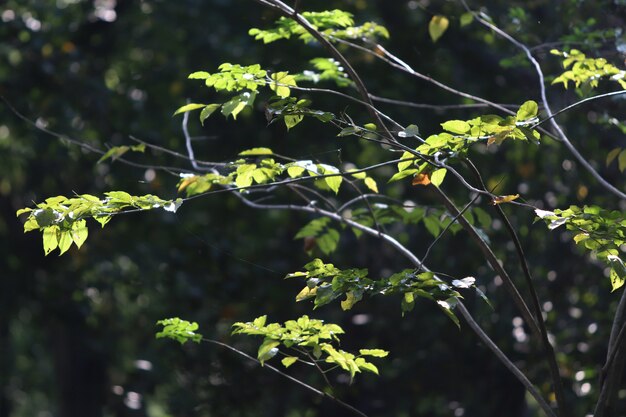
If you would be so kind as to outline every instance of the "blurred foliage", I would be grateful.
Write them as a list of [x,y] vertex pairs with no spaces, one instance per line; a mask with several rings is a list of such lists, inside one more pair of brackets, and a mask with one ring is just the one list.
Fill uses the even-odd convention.
[[[183,206],[175,216],[161,211],[120,216],[93,235],[80,251],[69,249],[71,257],[44,256],[40,240],[25,234],[14,212],[53,195],[94,194],[121,188],[135,195],[153,194],[173,200],[179,179],[168,167],[191,168],[186,161],[156,150],[127,154],[134,162],[159,164],[162,169],[129,167],[111,159],[97,165],[100,156],[38,130],[3,105],[0,131],[0,416],[20,417],[41,416],[298,416],[347,415],[344,411],[223,350],[204,344],[186,344],[181,348],[154,340],[157,319],[178,316],[200,323],[203,334],[253,353],[254,341],[230,337],[231,324],[266,314],[281,322],[310,312],[310,306],[292,303],[302,284],[281,278],[310,261],[306,246],[300,251],[292,238],[311,218],[298,214],[252,211],[233,197],[208,197]],[[169,116],[188,101],[201,102],[213,93],[184,80],[187,74],[231,62],[299,73],[323,53],[319,46],[283,41],[264,45],[247,34],[250,27],[268,27],[278,16],[255,3],[225,1],[5,0],[0,7],[0,95],[35,124],[103,149],[135,145],[128,135],[184,152],[180,120]],[[460,330],[431,303],[417,303],[403,318],[395,297],[365,299],[346,314],[338,303],[316,310],[315,316],[339,324],[349,334],[341,348],[353,352],[366,345],[392,351],[380,376],[364,375],[351,386],[345,375],[333,376],[337,396],[374,416],[519,416],[536,414],[520,385],[464,325]],[[510,44],[469,20],[458,2],[382,1],[351,0],[304,3],[317,10],[339,7],[353,13],[357,22],[372,20],[391,29],[385,48],[444,83],[498,102],[516,104],[539,98],[535,75]],[[619,291],[610,294],[609,269],[586,257],[563,227],[549,233],[527,211],[510,205],[504,208],[521,237],[535,277],[576,416],[590,410]],[[548,74],[561,75],[563,62],[548,51],[574,48],[623,68],[626,40],[623,1],[484,1],[470,4],[510,34],[532,47]],[[592,202],[609,210],[626,208],[605,192],[558,142],[544,137],[540,146],[511,140],[499,147],[476,144],[469,153],[498,194],[520,194],[525,201],[547,210]],[[361,167],[383,160],[379,147],[336,138],[332,128],[307,118],[287,136],[285,126],[267,123],[259,104],[242,110],[236,124],[224,118],[208,118],[203,126],[191,125],[197,157],[220,161],[232,158],[243,149],[268,146],[278,154],[297,143],[300,158],[338,165],[345,159]],[[476,285],[489,296],[495,312],[472,294],[465,301],[486,330],[546,393],[550,388],[541,355],[488,265],[475,263],[480,255],[461,232],[444,236],[428,259],[452,276],[476,276]],[[617,97],[587,104],[559,117],[580,149],[608,181],[623,189],[624,179],[616,163],[604,166],[610,149],[623,148],[623,133],[607,121],[623,119],[624,101]],[[435,104],[459,104],[463,101],[425,82],[396,74],[368,54],[346,51],[374,95]],[[372,239],[344,235],[331,259],[339,267],[361,266],[382,277],[410,266],[389,248]],[[484,109],[417,110],[382,104],[381,108],[394,118],[416,124],[422,132],[437,133],[446,119],[473,120]],[[421,204],[438,204],[430,189],[399,182],[386,186],[391,196]],[[432,240],[427,229],[418,224],[409,228],[389,227],[414,253],[424,253]],[[515,266],[515,251],[497,219],[484,228],[500,258]],[[314,97],[316,108],[370,122],[349,103],[321,95]],[[555,109],[578,99],[578,94],[551,85]],[[444,15],[449,23],[433,44],[428,23]],[[320,376],[295,367],[294,375],[318,387],[325,383]],[[381,184],[394,173],[384,170],[372,176]],[[489,201],[481,200],[478,207],[490,212]],[[458,198],[466,197],[463,190],[450,190]],[[626,409],[626,398],[620,395],[620,410]]]

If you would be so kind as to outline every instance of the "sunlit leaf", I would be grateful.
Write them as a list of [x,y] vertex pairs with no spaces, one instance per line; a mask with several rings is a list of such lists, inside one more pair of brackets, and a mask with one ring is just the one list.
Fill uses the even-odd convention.
[[519,193],[514,195],[510,195],[500,196],[495,197],[490,204],[494,205],[506,203],[513,201],[520,197]]
[[388,356],[389,352],[381,349],[360,349],[359,352],[362,356],[363,355],[378,357],[384,357]]
[[71,246],[72,242],[73,242],[72,237],[70,231],[62,231],[60,234],[58,241],[58,245],[59,251],[60,251],[59,256],[66,252]]
[[47,255],[51,252],[58,247],[57,233],[59,229],[58,226],[50,226],[43,229],[43,246],[45,255]]
[[86,226],[86,222],[84,219],[77,221],[72,225],[71,236],[73,241],[79,249],[86,240],[88,236],[88,229]]
[[287,368],[296,362],[298,359],[297,357],[289,356],[282,359],[281,362],[285,367],[286,368]]
[[520,122],[528,120],[536,117],[538,112],[538,106],[536,102],[531,100],[532,101],[525,101],[517,112],[516,117],[517,121]]
[[614,291],[620,288],[624,285],[625,281],[624,277],[619,275],[615,268],[611,268],[610,273],[610,279],[612,287],[612,291]]
[[186,112],[191,111],[198,109],[203,108],[207,106],[206,104],[194,103],[190,103],[180,107],[175,111],[173,115],[175,115]]
[[375,193],[377,193],[379,192],[376,181],[372,178],[371,177],[367,177],[364,179],[364,183],[366,186],[368,188]]
[[430,179],[430,180],[434,186],[439,187],[442,183],[444,179],[447,172],[447,168],[441,168],[436,170],[431,174]]
[[222,106],[221,104],[209,104],[204,107],[200,113],[200,114],[199,118],[202,125],[203,125],[205,120],[213,114],[216,110]]
[[466,121],[458,120],[452,120],[442,123],[441,125],[443,129],[449,132],[457,134],[465,134],[470,130],[471,126]]
[[253,148],[246,150],[240,152],[239,155],[244,156],[252,156],[265,155],[269,155],[273,154],[273,151],[269,148],[263,147],[259,147],[257,148]]
[[447,29],[449,25],[449,20],[444,16],[438,15],[434,15],[431,19],[428,26],[429,34],[433,42],[435,42],[444,34]]

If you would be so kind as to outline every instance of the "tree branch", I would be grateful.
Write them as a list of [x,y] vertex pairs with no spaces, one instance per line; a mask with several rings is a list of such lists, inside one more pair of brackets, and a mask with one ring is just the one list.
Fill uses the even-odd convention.
[[[266,363],[261,365],[263,368],[268,369],[297,384],[311,392],[321,397],[326,398],[357,415],[364,417],[369,417],[365,413],[357,409],[351,405],[328,393],[322,391],[288,374],[269,364]],[[207,342],[222,347],[238,354],[255,363],[260,364],[260,361],[253,357],[225,343],[215,340],[206,338],[202,338],[202,341]]]

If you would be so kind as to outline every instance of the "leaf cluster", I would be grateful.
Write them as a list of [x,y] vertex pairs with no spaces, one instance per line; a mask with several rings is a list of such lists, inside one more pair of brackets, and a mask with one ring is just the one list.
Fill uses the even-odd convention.
[[374,279],[368,277],[368,269],[346,269],[342,270],[317,258],[305,265],[304,270],[288,274],[285,278],[301,278],[306,280],[306,285],[296,297],[296,301],[313,299],[315,308],[325,305],[341,297],[346,297],[341,302],[342,310],[349,310],[365,296],[401,294],[403,298],[401,304],[401,308],[403,313],[413,310],[417,299],[421,297],[433,301],[458,325],[458,320],[452,311],[461,295],[457,289],[475,288],[473,277],[468,277],[461,280],[455,280],[450,284],[445,283],[431,272],[419,272],[414,269],[405,269],[386,278]]
[[563,225],[570,231],[574,232],[573,240],[578,245],[588,251],[595,257],[610,267],[609,275],[613,291],[623,286],[626,280],[626,267],[620,256],[622,245],[626,244],[626,218],[621,211],[611,211],[595,206],[588,206],[580,207],[572,205],[566,210],[557,209],[553,211],[535,210],[537,217],[545,222],[549,229],[553,230]]
[[332,365],[325,372],[338,367],[348,372],[352,378],[361,371],[366,371],[378,374],[378,368],[373,364],[367,361],[363,356],[380,357],[386,357],[389,352],[379,349],[361,349],[357,355],[342,350],[335,346],[340,342],[339,335],[344,334],[344,330],[338,325],[330,323],[326,324],[322,320],[312,319],[305,315],[295,320],[288,320],[284,324],[276,323],[267,323],[267,316],[263,315],[250,322],[238,322],[233,325],[233,334],[243,334],[263,337],[263,343],[258,347],[257,357],[261,364],[277,355],[281,347],[289,350],[281,362],[287,368],[299,360],[307,363],[324,364]]
[[553,80],[552,84],[562,83],[566,90],[570,81],[574,83],[577,89],[581,84],[588,83],[590,87],[597,87],[599,83],[600,79],[606,78],[618,82],[623,89],[626,89],[626,71],[622,70],[611,64],[604,58],[589,58],[582,52],[576,49],[572,49],[568,52],[553,49],[550,53],[564,58],[562,63],[563,68],[567,70]]
[[123,191],[111,191],[105,193],[105,198],[101,199],[92,195],[84,194],[69,198],[64,196],[51,197],[31,208],[23,208],[17,211],[16,215],[29,214],[23,226],[25,232],[36,230],[42,231],[44,253],[47,255],[58,248],[61,255],[67,251],[73,242],[79,249],[88,237],[88,231],[86,219],[91,218],[100,223],[103,228],[114,214],[129,210],[148,210],[160,208],[170,212],[175,212],[182,203],[182,199],[172,200],[165,200],[153,195],[133,196]]
[[162,325],[164,329],[156,334],[156,338],[169,338],[178,341],[181,345],[189,341],[199,343],[203,336],[195,331],[199,328],[198,323],[186,321],[176,317],[157,321],[157,325]]

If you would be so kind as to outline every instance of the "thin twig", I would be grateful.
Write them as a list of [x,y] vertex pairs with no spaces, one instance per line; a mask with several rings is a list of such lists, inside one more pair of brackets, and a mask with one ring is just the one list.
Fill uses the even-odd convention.
[[[351,405],[328,393],[322,391],[292,376],[287,374],[275,367],[264,362],[261,366],[274,372],[321,397],[326,398],[334,402],[338,405],[362,417],[369,417],[365,413],[357,409]],[[260,361],[255,358],[236,348],[225,343],[215,340],[206,338],[202,338],[202,341],[217,345],[236,353],[255,363],[260,364]]]
[[478,14],[472,11],[464,0],[459,0],[465,7],[468,11],[473,13],[477,21],[486,27],[490,29],[523,51],[531,63],[534,67],[539,80],[540,93],[545,112],[547,113],[547,118],[561,140],[569,151],[588,172],[607,190],[621,199],[626,200],[626,194],[605,180],[580,153],[574,146],[559,124],[555,120],[547,96],[544,75],[540,65],[527,46],[499,28],[491,23],[485,20]]
[[[510,276],[500,263],[498,259],[490,247],[480,236],[469,222],[462,216],[457,218],[461,225],[466,230],[482,252],[494,271],[498,273],[518,308],[524,319],[527,323],[531,331],[540,339],[541,333],[535,319]],[[453,215],[458,215],[459,211],[451,200],[438,188],[436,190],[447,209]]]
[[[560,373],[559,367],[554,349],[548,338],[548,334],[539,300],[527,260],[522,245],[516,232],[500,205],[496,204],[494,207],[501,220],[502,220],[514,244],[523,273],[531,296],[532,304],[535,314],[537,323],[540,331],[543,348],[548,364],[557,401],[561,408],[567,409],[565,398],[563,383]],[[481,175],[476,166],[467,158],[465,161],[484,188],[486,188]],[[562,415],[568,415],[564,410]]]
[[[381,239],[389,244],[397,250],[413,263],[414,266],[422,265],[422,269],[427,270],[422,264],[422,261],[397,240],[389,235],[363,225],[350,219],[345,218],[338,214],[310,206],[284,205],[265,205],[257,204],[248,200],[243,196],[238,194],[239,199],[250,207],[258,209],[272,209],[302,211],[321,215],[355,228],[367,234]],[[459,299],[457,307],[470,327],[496,356],[513,374],[517,378],[533,397],[549,417],[556,417],[549,405],[528,379],[502,351],[497,346],[482,329],[469,313]]]

